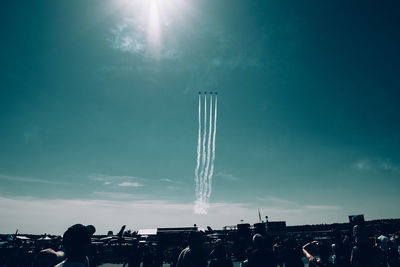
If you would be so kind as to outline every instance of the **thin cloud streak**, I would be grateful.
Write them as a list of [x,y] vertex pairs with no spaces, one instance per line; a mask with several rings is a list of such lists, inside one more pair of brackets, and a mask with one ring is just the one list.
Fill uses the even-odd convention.
[[160,179],[160,181],[173,184],[183,184],[183,182],[174,180],[167,178],[162,178],[164,179]]
[[127,201],[128,200],[147,199],[151,197],[151,196],[144,194],[135,194],[116,192],[109,192],[96,191],[95,193],[94,191],[91,195],[93,199],[102,199],[119,200],[123,200]]
[[263,202],[263,204],[268,203],[269,206],[274,207],[278,207],[279,209],[280,210],[290,212],[296,212],[298,213],[310,211],[327,211],[340,210],[341,208],[340,206],[334,205],[328,205],[300,204],[298,203],[293,201],[280,198],[273,196],[267,196],[269,197],[262,198],[258,198],[259,201]]
[[142,184],[135,182],[125,182],[118,184],[118,186],[125,187],[138,187],[142,186]]
[[333,205],[306,205],[304,206],[306,209],[317,210],[339,210],[340,208],[339,206]]
[[232,181],[236,181],[239,180],[239,177],[236,176],[232,174],[221,172],[219,172],[214,175],[217,177],[218,177],[228,180]]
[[19,182],[38,183],[46,184],[61,185],[70,185],[70,183],[63,182],[50,180],[40,179],[30,177],[16,176],[15,176],[0,174],[0,180],[4,179],[5,180],[15,181]]
[[299,205],[295,202],[289,200],[283,199],[277,197],[271,196],[269,196],[265,198],[258,198],[258,200],[273,203],[276,205],[277,204],[281,204],[288,205],[297,206]]
[[98,181],[118,181],[126,179],[141,179],[137,177],[124,175],[125,176],[116,176],[103,174],[97,173],[93,173],[95,174],[90,174],[88,177],[93,180]]
[[140,181],[144,179],[132,176],[114,176],[102,174],[92,174],[88,176],[91,180],[96,181],[102,182],[105,185],[112,185],[114,184],[123,187],[139,187],[144,185],[136,181]]

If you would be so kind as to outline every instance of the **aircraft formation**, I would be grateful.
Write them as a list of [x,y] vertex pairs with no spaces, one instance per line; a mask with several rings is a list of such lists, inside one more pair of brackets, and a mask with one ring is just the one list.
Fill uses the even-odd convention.
[[[209,94],[214,95],[212,94],[218,95],[218,92],[209,92]],[[200,91],[197,93],[200,95],[203,93]],[[207,91],[204,91],[205,96],[207,93]]]

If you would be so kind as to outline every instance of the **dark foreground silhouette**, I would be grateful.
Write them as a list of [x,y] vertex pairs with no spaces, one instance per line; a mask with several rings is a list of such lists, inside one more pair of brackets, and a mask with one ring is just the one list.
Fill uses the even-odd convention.
[[391,228],[392,232],[384,232],[380,229],[371,229],[362,223],[350,225],[348,230],[341,230],[271,233],[262,228],[238,226],[236,230],[214,231],[210,228],[204,232],[199,231],[195,228],[185,228],[165,229],[155,236],[140,235],[134,232],[124,231],[125,225],[116,236],[111,232],[106,236],[94,236],[95,227],[91,225],[76,224],[68,228],[62,237],[52,237],[45,235],[35,239],[18,235],[3,237],[0,243],[0,267],[82,267],[97,266],[104,263],[118,263],[130,267],[158,267],[168,264],[172,267],[232,267],[234,262],[239,262],[242,267],[275,267],[279,266],[294,267],[303,267],[305,261],[311,266],[368,267],[400,267],[400,245],[398,224]]

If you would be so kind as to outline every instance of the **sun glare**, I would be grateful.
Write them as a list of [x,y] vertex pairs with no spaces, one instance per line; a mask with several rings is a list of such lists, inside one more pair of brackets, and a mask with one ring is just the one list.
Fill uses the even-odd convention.
[[147,41],[151,51],[153,55],[157,56],[160,52],[161,40],[161,34],[160,15],[159,11],[161,3],[160,4],[161,0],[151,0],[151,4],[150,5],[148,18],[147,37]]
[[168,31],[169,36],[174,33],[173,25],[177,23],[183,23],[184,19],[188,19],[189,7],[186,0],[129,0],[122,0],[118,2],[119,8],[126,18],[130,18],[136,21],[141,25],[140,28],[145,32],[148,49],[152,55],[152,56],[157,57],[159,56],[163,46],[163,39]]

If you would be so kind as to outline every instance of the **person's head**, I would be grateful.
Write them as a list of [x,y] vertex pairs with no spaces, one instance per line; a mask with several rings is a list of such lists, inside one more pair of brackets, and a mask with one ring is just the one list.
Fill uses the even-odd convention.
[[353,234],[356,244],[364,244],[368,243],[368,237],[367,233],[365,229],[362,225],[355,225],[353,228]]
[[73,258],[77,259],[82,258],[89,255],[90,252],[91,238],[95,231],[95,227],[91,225],[85,226],[81,224],[75,224],[67,229],[63,236],[63,244],[67,258]]
[[255,234],[253,237],[253,243],[254,247],[259,249],[260,248],[264,247],[264,238],[263,236],[259,234]]
[[203,241],[202,235],[201,232],[197,231],[191,231],[189,235],[189,247],[192,249],[197,249],[201,248]]

